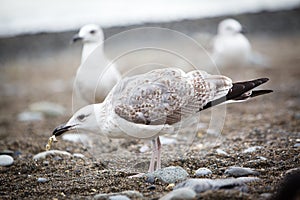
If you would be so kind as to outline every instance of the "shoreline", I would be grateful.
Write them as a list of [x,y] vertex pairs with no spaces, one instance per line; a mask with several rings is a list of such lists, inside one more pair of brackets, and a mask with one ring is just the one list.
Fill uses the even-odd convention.
[[[257,35],[263,36],[299,34],[300,32],[300,23],[298,19],[300,18],[300,8],[296,8],[296,9],[271,12],[250,13],[234,16],[228,16],[198,19],[178,21],[158,23],[148,23],[136,25],[111,27],[112,28],[104,28],[104,34],[106,39],[114,35],[127,30],[144,27],[158,27],[165,28],[181,32],[190,36],[198,33],[212,35],[216,34],[217,26],[220,21],[225,18],[232,17],[240,21],[242,25],[246,27],[248,31],[248,36]],[[0,63],[3,64],[13,59],[23,58],[36,56],[40,58],[44,54],[49,55],[59,52],[66,52],[70,54],[80,51],[82,45],[75,45],[71,46],[70,43],[72,37],[78,30],[73,31],[50,33],[44,33],[20,35],[15,37],[0,38]]]

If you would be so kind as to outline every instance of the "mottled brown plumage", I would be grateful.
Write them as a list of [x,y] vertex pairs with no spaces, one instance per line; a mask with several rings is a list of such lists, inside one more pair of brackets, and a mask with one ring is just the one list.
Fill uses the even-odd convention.
[[172,68],[155,70],[145,74],[132,77],[125,79],[119,87],[115,88],[113,100],[114,104],[114,111],[121,117],[131,122],[149,125],[174,124],[196,112],[209,102],[226,94],[232,86],[231,80],[225,76],[217,75],[210,75],[203,71],[197,70],[186,73],[181,70]]

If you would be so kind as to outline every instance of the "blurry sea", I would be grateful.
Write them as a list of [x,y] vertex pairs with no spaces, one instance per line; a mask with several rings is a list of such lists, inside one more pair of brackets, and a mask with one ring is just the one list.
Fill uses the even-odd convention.
[[14,0],[0,0],[0,37],[9,37],[24,34],[31,34],[43,32],[60,32],[74,30],[88,23],[95,23],[100,25],[105,28],[109,27],[131,25],[135,24],[177,21],[187,19],[194,19],[246,13],[257,13],[263,11],[267,11],[288,10],[300,6],[300,0],[225,0],[184,0],[153,0],[149,1],[141,0],[108,0],[91,0],[87,1],[77,0],[45,0],[41,1],[35,0],[28,0],[24,1]]

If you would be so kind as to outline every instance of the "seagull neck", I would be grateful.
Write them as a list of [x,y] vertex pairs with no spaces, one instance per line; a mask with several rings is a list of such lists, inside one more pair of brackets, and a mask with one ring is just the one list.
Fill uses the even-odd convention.
[[102,42],[86,42],[88,43],[84,43],[83,47],[81,60],[81,64],[83,64],[90,54],[97,48],[97,51],[102,53],[103,51],[103,46]]
[[122,138],[122,132],[116,123],[115,119],[114,118],[114,113],[110,100],[112,99],[109,97],[107,97],[104,101],[103,103],[97,104],[98,110],[97,112],[99,113],[97,116],[97,120],[99,125],[100,124],[99,128],[101,133],[111,138]]

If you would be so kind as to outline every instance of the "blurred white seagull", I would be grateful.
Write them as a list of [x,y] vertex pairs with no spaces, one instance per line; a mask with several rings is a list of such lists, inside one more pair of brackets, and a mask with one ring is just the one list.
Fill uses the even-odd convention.
[[252,91],[252,89],[268,81],[267,77],[250,81],[233,83],[231,79],[225,76],[219,75],[210,75],[204,71],[196,70],[186,73],[180,69],[174,68],[166,68],[151,71],[147,73],[126,78],[120,81],[111,91],[103,103],[87,105],[76,112],[66,124],[58,127],[53,132],[53,137],[58,136],[68,131],[76,129],[104,135],[111,138],[131,138],[152,139],[153,150],[149,169],[149,173],[161,168],[161,145],[159,136],[167,133],[170,134],[175,132],[176,128],[181,127],[192,118],[195,117],[197,112],[228,101],[240,101],[271,92],[271,90],[262,90]]
[[106,56],[104,52],[103,44],[104,40],[104,35],[102,29],[97,25],[93,24],[89,24],[84,26],[80,29],[79,33],[73,37],[73,42],[82,41],[83,45],[81,60],[81,64],[77,71],[75,82],[74,84],[76,93],[84,101],[85,105],[88,104],[97,102],[98,103],[103,101],[109,92],[113,87],[121,78],[121,76],[115,65],[110,62]]
[[212,56],[218,67],[242,66],[245,66],[251,64],[262,66],[267,66],[267,60],[263,56],[256,52],[253,52],[249,41],[243,34],[245,31],[242,26],[237,20],[229,18],[224,20],[219,23],[218,28],[218,34],[214,37],[213,42],[213,49]]

